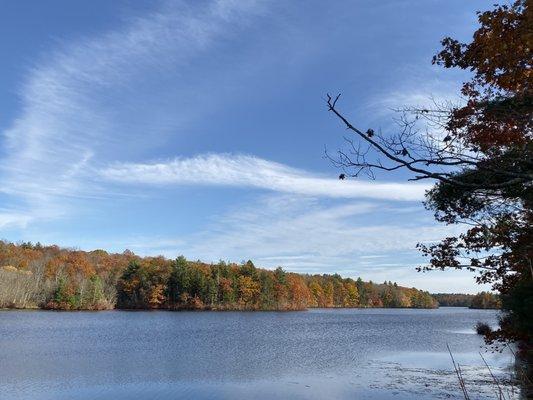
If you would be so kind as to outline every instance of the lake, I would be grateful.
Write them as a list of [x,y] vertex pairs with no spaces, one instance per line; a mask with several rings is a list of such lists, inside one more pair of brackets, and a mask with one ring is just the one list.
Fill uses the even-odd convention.
[[[471,310],[463,308],[441,308],[433,310],[398,309],[317,309],[304,312],[197,312],[137,311],[82,312],[0,311],[0,400],[126,399],[407,399],[462,398],[446,346],[447,342],[461,366],[472,396],[477,399],[495,398],[489,375],[479,354],[483,349],[483,340],[472,331],[477,320],[497,324],[497,312],[492,310]],[[508,376],[513,360],[509,350],[500,354],[482,353],[498,377]]]

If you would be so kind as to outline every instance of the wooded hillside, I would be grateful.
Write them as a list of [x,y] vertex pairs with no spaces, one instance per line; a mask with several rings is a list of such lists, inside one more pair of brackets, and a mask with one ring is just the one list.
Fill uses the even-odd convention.
[[306,275],[287,272],[280,267],[274,270],[258,268],[250,261],[240,264],[220,262],[216,264],[188,261],[182,256],[173,261],[162,257],[140,257],[127,250],[120,254],[112,254],[102,250],[84,251],[28,243],[16,244],[0,241],[0,308],[40,308],[70,310],[99,310],[116,308],[135,309],[201,309],[224,310],[300,310],[312,307],[389,307],[433,308],[438,305],[429,293],[412,288],[401,287],[391,281],[380,284],[333,275]]

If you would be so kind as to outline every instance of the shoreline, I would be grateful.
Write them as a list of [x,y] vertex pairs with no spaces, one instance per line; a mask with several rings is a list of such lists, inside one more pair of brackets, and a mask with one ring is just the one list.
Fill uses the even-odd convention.
[[475,311],[486,310],[501,310],[493,308],[474,308],[462,306],[441,306],[443,307],[425,308],[403,307],[311,307],[299,310],[265,310],[227,309],[179,309],[157,308],[115,308],[98,310],[84,309],[55,309],[34,307],[20,308],[0,308],[0,312],[5,311],[29,311],[60,312],[67,312],[71,313],[82,312],[91,312],[91,313],[120,311],[133,312],[192,312],[196,313],[207,312],[214,312],[218,313],[233,312],[252,313],[256,312],[263,313],[270,313],[275,312],[279,313],[302,312],[307,312],[313,310],[400,310],[427,310],[450,309],[467,309]]

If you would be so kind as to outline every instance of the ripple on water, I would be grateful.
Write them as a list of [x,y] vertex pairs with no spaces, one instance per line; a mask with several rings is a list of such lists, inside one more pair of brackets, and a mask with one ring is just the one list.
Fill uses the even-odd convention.
[[[489,388],[478,352],[483,344],[480,336],[453,333],[471,328],[480,319],[496,322],[497,314],[465,309],[408,310],[367,309],[363,310],[313,310],[309,312],[262,313],[214,312],[102,312],[98,313],[0,312],[0,396],[1,400],[96,399],[247,399],[251,398],[362,399],[426,399],[458,397],[456,378],[445,347],[448,342],[461,366],[469,383],[474,386],[479,399],[487,398]],[[504,374],[509,358],[498,358],[489,354],[485,356],[497,374]]]

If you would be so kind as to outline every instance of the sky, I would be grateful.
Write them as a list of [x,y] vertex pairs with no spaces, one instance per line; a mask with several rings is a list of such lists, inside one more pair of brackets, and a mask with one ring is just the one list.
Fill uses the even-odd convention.
[[255,265],[304,273],[333,273],[380,282],[387,280],[435,292],[479,292],[471,273],[460,271],[418,273],[414,268],[427,262],[415,248],[417,242],[432,243],[463,228],[436,223],[421,202],[430,183],[408,183],[406,173],[378,174],[374,181],[364,177],[339,182],[338,171],[324,156],[324,148],[333,151],[343,147],[346,131],[325,106],[326,93],[343,93],[337,107],[357,126],[395,133],[393,107],[426,105],[433,99],[456,101],[460,83],[469,77],[466,72],[445,70],[430,63],[445,35],[467,42],[476,28],[476,11],[487,9],[491,1],[384,0],[320,1],[142,1],[0,0],[0,238],[9,241],[31,241],[90,250],[99,248],[118,253],[129,249],[140,255],[184,256],[208,262],[253,260]]

